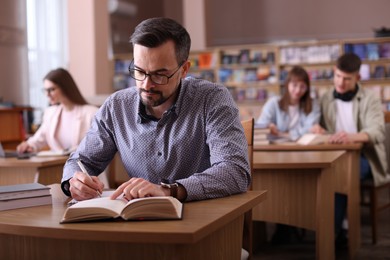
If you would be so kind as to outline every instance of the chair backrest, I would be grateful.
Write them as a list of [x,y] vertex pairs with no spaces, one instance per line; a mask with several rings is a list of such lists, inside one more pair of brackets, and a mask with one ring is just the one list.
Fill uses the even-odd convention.
[[[390,123],[385,123],[385,145],[386,157],[388,164],[390,161]],[[390,174],[390,164],[388,167],[388,171]]]
[[[252,214],[252,210],[249,210],[249,211],[245,213],[244,221],[243,234],[243,247],[248,253],[248,259],[252,258],[253,244],[253,235]],[[250,172],[251,176],[253,173],[253,150],[254,128],[254,119],[252,118],[248,120],[241,121],[242,126],[243,126],[246,139],[248,146],[248,154],[250,166]],[[252,188],[252,181],[248,188],[250,191]],[[242,256],[241,260],[242,258],[243,260],[243,254]]]
[[253,149],[254,131],[254,119],[252,118],[250,119],[241,121],[241,123],[244,129],[244,131],[248,146],[248,154],[250,166],[251,173],[252,175],[253,169]]
[[390,111],[385,111],[384,113],[384,117],[385,123],[390,123]]

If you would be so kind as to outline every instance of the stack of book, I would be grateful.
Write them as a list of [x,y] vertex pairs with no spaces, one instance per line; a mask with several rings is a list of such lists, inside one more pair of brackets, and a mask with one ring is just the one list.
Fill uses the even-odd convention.
[[27,184],[23,184],[4,186],[0,186],[0,210],[6,210],[20,208],[52,204],[52,198],[50,192],[50,188],[44,185],[37,183],[29,183]]
[[254,130],[254,144],[256,145],[260,145],[269,144],[268,135],[270,134],[270,130],[267,126],[256,124],[255,123]]
[[293,141],[288,137],[279,135],[275,135],[271,133],[270,129],[266,126],[258,124],[255,124],[254,129],[254,145],[262,145],[275,144],[286,143],[290,143]]

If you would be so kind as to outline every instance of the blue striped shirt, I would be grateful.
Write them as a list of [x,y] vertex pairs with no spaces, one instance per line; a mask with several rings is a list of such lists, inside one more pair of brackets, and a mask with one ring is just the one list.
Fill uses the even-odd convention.
[[119,91],[113,94],[106,100],[97,113],[90,129],[76,151],[71,155],[64,168],[62,181],[70,179],[76,171],[80,171],[75,160],[80,157],[83,161],[89,173],[96,176],[106,168],[114,156],[118,152],[129,177],[143,178],[158,185],[162,178],[174,180],[184,186],[187,192],[187,201],[221,197],[246,191],[250,182],[250,170],[245,136],[240,122],[238,109],[226,87],[203,80],[191,78],[185,78],[181,83],[179,95],[174,105],[164,113],[160,120],[150,120],[142,114],[143,106],[136,88],[134,87]]

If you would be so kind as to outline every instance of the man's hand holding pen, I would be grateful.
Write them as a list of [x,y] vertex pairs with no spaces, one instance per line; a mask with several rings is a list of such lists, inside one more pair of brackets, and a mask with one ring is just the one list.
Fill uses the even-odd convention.
[[104,187],[104,185],[97,176],[90,176],[86,171],[84,167],[80,161],[79,165],[82,171],[80,172],[76,172],[73,177],[69,181],[70,187],[69,189],[71,193],[73,198],[79,201],[93,198],[97,197],[101,195]]

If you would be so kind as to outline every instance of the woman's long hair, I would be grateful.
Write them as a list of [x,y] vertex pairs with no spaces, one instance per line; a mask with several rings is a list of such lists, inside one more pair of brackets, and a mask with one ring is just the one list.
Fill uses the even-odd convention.
[[62,92],[69,100],[75,104],[82,105],[88,104],[87,102],[81,94],[74,80],[68,71],[62,68],[58,68],[58,69],[51,70],[44,78],[44,80],[48,80],[54,83],[60,88]]
[[288,90],[288,86],[291,81],[294,80],[298,81],[302,81],[307,85],[307,89],[305,93],[300,99],[299,104],[299,108],[303,110],[305,114],[309,114],[312,110],[312,101],[310,95],[311,89],[309,76],[305,69],[303,67],[299,66],[294,66],[289,72],[286,80],[284,86],[285,90],[283,95],[279,102],[279,106],[282,111],[288,112],[288,107],[290,103],[290,95]]

